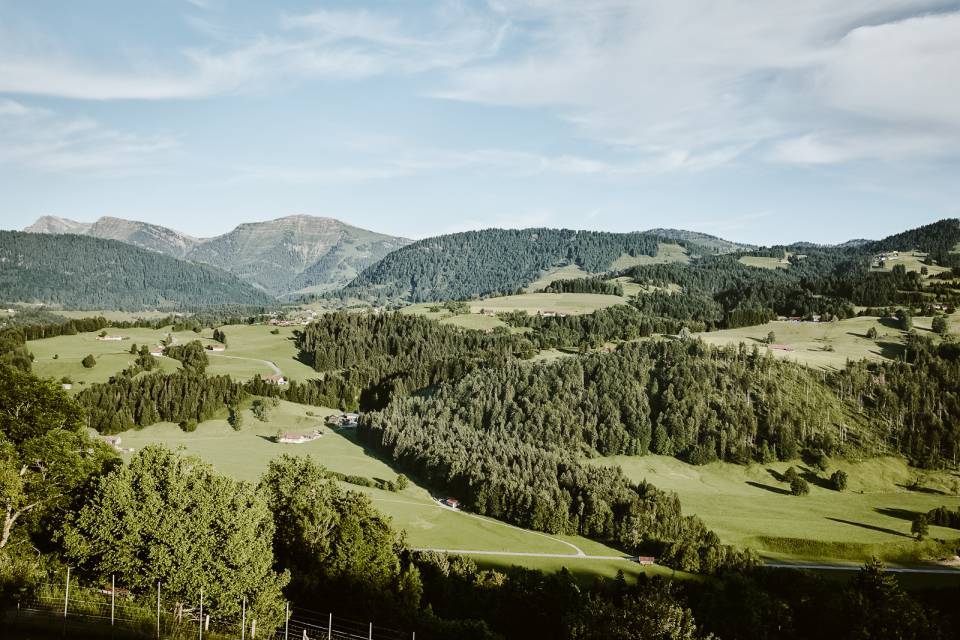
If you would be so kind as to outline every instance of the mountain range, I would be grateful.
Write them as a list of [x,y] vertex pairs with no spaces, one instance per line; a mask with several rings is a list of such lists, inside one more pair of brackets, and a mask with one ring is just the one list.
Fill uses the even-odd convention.
[[113,217],[102,217],[91,224],[53,216],[44,216],[23,230],[30,233],[79,235],[119,241],[179,259],[211,265],[224,270],[276,297],[299,293],[320,293],[338,288],[348,283],[367,267],[375,263],[392,251],[408,244],[409,240],[354,227],[332,218],[296,215],[268,221],[241,224],[228,233],[209,238],[199,238],[159,225]]
[[194,263],[140,248],[127,243],[77,234],[46,234],[0,231],[0,298],[6,303],[40,303],[61,306],[68,309],[185,310],[218,307],[266,307],[275,303],[271,296],[231,274],[210,265]]

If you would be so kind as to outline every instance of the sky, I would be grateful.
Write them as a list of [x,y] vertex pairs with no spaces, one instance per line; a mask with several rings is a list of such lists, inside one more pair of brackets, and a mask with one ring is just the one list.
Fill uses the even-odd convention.
[[89,221],[105,215],[149,221],[203,237],[226,232],[237,224],[297,214],[327,216],[377,231],[414,238],[478,228],[540,226],[627,231],[661,227],[684,228],[757,244],[872,238],[960,214],[960,3],[914,0],[673,0],[669,2],[637,0],[397,0],[333,2],[202,0],[110,1],[0,0],[0,228],[22,228],[44,214]]

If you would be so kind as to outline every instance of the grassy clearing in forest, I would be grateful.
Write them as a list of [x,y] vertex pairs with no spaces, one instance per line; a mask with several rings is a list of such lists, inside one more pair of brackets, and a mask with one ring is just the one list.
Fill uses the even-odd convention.
[[[211,376],[220,373],[229,373],[239,378],[252,377],[254,373],[269,375],[273,373],[272,369],[251,360],[265,360],[274,363],[286,377],[296,380],[306,380],[321,376],[308,365],[296,359],[298,350],[293,340],[294,331],[303,327],[274,327],[267,325],[242,325],[226,325],[219,328],[226,334],[228,348],[222,355],[252,359],[247,361],[239,360],[218,359],[215,354],[210,356],[211,367],[208,371]],[[212,329],[205,329],[202,334],[205,340],[212,342]],[[278,333],[272,334],[275,329]]]
[[[863,561],[875,554],[890,562],[915,562],[932,546],[914,542],[910,533],[912,521],[916,514],[944,505],[952,509],[960,508],[960,472],[925,472],[910,468],[899,458],[880,458],[858,463],[832,459],[828,471],[819,473],[820,481],[810,482],[810,495],[792,496],[787,484],[777,479],[790,465],[795,466],[802,475],[813,470],[799,461],[743,466],[719,462],[701,466],[693,466],[670,457],[652,455],[643,457],[611,457],[592,460],[591,464],[618,464],[633,481],[647,480],[658,487],[678,493],[685,513],[698,515],[726,543],[753,548],[770,559],[794,561]],[[826,487],[822,480],[838,468],[850,475],[847,491],[838,492]],[[930,538],[960,540],[960,531],[939,527],[930,527]],[[920,485],[910,488],[919,477]]]
[[[69,377],[73,383],[72,393],[78,392],[85,384],[102,383],[132,364],[136,358],[128,352],[133,344],[155,346],[167,335],[168,329],[158,330],[146,328],[123,329],[105,328],[107,334],[123,336],[128,339],[121,341],[103,341],[97,339],[99,332],[80,333],[30,341],[26,345],[34,355],[32,369],[34,374],[40,377],[59,380],[63,377]],[[180,362],[161,356],[158,360],[162,371],[171,372],[179,368]],[[88,370],[80,363],[89,353],[95,357],[96,365]]]
[[[696,334],[708,344],[721,346],[744,343],[750,346],[756,345],[778,357],[788,359],[817,368],[843,368],[848,360],[868,359],[877,361],[894,358],[901,352],[906,334],[895,326],[894,321],[870,316],[862,316],[839,321],[818,323],[806,322],[772,321],[768,324]],[[922,335],[934,336],[930,329],[932,317],[914,317],[913,327]],[[768,348],[766,342],[769,332],[775,333],[776,344],[791,347],[792,351]],[[956,334],[960,331],[960,313],[956,313],[948,318],[951,333]],[[871,327],[877,330],[877,339],[871,339],[866,336]]]
[[745,265],[759,268],[772,269],[788,269],[791,265],[787,262],[779,258],[760,256],[743,256],[739,258],[739,262]]

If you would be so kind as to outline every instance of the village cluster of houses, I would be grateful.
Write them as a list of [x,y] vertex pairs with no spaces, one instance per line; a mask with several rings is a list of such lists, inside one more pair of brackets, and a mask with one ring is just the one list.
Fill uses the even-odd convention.
[[326,420],[327,425],[332,427],[341,429],[357,427],[360,415],[357,413],[346,413],[342,414],[329,416]]
[[287,317],[281,318],[275,313],[262,314],[261,317],[266,319],[266,324],[278,327],[301,326],[305,326],[317,318],[318,314],[313,310],[304,310],[295,314],[291,317]]
[[891,252],[882,254],[876,258],[876,260],[873,265],[874,267],[879,268],[884,267],[887,263],[892,261],[899,260],[900,256],[898,251],[893,251]]
[[801,316],[778,316],[777,320],[783,322],[812,322],[817,323],[821,322],[822,316],[818,314],[813,314],[805,318]]

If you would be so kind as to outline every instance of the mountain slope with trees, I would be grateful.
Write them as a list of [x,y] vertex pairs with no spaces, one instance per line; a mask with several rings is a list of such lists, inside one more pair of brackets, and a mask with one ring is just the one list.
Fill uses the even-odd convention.
[[[416,302],[464,299],[480,295],[513,293],[537,279],[545,271],[558,266],[574,265],[593,273],[606,271],[621,256],[655,256],[661,243],[675,241],[646,233],[614,233],[560,229],[533,228],[520,230],[490,229],[439,236],[418,241],[390,254],[363,272],[339,293],[343,298],[358,297],[376,301],[402,300]],[[688,248],[703,252],[703,248],[687,243]]]
[[270,304],[270,297],[226,272],[209,266],[190,263],[116,241],[73,235],[51,235],[0,231],[0,299],[9,302],[38,302],[85,309],[176,309],[227,306],[260,306]]
[[52,216],[44,216],[23,230],[30,233],[75,234],[115,240],[174,257],[212,265],[229,272],[273,295],[278,295],[300,291],[323,292],[346,284],[364,269],[391,251],[407,244],[408,240],[361,229],[330,218],[296,215],[263,222],[241,224],[228,233],[210,238],[195,238],[167,227],[143,222],[103,216],[94,223],[84,223]]

